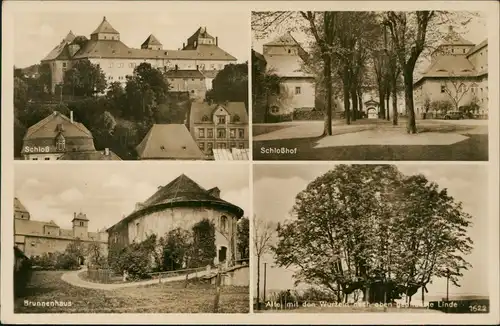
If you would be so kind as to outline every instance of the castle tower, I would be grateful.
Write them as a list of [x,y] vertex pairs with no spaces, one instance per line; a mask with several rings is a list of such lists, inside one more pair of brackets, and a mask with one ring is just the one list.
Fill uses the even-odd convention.
[[29,220],[30,220],[30,214],[24,206],[17,197],[15,198],[14,199],[14,218],[18,219]]
[[88,238],[88,223],[89,221],[85,214],[81,213],[81,211],[78,215],[75,211],[74,216],[74,217],[72,221],[73,227],[73,235],[75,238],[79,238],[83,240]]
[[105,16],[104,16],[102,21],[95,31],[91,34],[91,40],[120,40],[120,33],[112,27],[110,23],[107,21]]
[[162,49],[162,45],[158,40],[152,33],[144,42],[141,46],[141,49],[160,50]]
[[186,50],[190,50],[195,49],[200,45],[214,45],[218,46],[218,38],[216,37],[211,36],[207,31],[206,27],[200,27],[192,36],[188,38],[187,42],[187,46],[186,46],[182,49]]

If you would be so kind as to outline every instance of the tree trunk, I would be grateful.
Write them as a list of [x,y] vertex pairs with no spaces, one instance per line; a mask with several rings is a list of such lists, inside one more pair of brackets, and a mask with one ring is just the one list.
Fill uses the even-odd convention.
[[389,87],[387,87],[386,100],[386,117],[387,121],[390,121],[390,108],[389,104],[390,102],[390,98],[391,92]]
[[260,310],[260,256],[257,256],[257,296],[256,298],[257,310]]
[[395,78],[392,82],[392,97],[393,115],[393,125],[395,125],[395,127],[398,123],[398,119],[397,100],[397,90],[396,92],[397,86],[397,81]]
[[362,94],[361,90],[358,89],[357,93],[358,99],[359,112],[363,112]]
[[324,70],[325,85],[326,93],[326,113],[325,117],[324,136],[332,135],[332,87],[331,64],[331,59],[329,56],[325,56],[324,59],[325,63]]
[[425,297],[424,290],[424,286],[422,286],[421,294],[422,296],[422,306],[426,305],[425,304]]
[[358,100],[356,91],[356,87],[354,84],[351,89],[352,107],[353,116],[352,117],[352,121],[356,121],[356,120],[358,116]]
[[407,131],[409,134],[413,134],[417,133],[416,122],[413,99],[413,67],[409,66],[405,66],[403,69],[404,80],[405,92],[405,104],[408,116],[407,127]]
[[379,90],[379,104],[380,108],[378,116],[383,119],[385,118],[385,95],[384,91],[382,87],[380,87]]
[[351,120],[350,113],[350,92],[349,73],[348,68],[346,67],[343,72],[343,92],[344,106],[344,110],[346,122],[347,125],[350,125]]

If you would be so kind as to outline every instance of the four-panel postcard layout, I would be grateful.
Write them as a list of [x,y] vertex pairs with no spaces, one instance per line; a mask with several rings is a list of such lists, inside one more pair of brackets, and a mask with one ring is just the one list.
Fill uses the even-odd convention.
[[[140,314],[148,314],[158,324],[178,321],[267,322],[266,314],[279,314],[275,322],[366,322],[362,314],[370,314],[370,322],[414,322],[428,317],[429,322],[498,322],[498,218],[498,169],[497,125],[488,122],[498,118],[498,30],[498,17],[489,16],[499,7],[493,2],[433,9],[423,7],[395,10],[401,5],[376,10],[377,3],[337,11],[332,1],[328,10],[304,11],[285,1],[274,12],[245,2],[170,3],[152,2],[102,5],[62,2],[10,2],[3,11],[2,162],[2,322],[129,322]],[[489,93],[489,63],[494,85]]]

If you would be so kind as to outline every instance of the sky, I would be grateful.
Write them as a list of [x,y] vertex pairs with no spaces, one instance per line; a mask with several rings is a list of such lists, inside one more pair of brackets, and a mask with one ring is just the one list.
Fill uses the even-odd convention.
[[[263,44],[267,43],[289,31],[292,35],[306,50],[312,39],[309,35],[303,32],[304,28],[308,26],[303,22],[300,24],[293,20],[293,26],[284,24],[273,29],[269,28],[264,38],[261,38],[261,33],[256,37],[257,33],[252,33],[252,48],[261,54],[263,50]],[[462,26],[459,29],[455,28],[455,31],[459,33],[466,39],[476,44],[478,44],[487,38],[487,15],[484,13],[478,12],[476,17],[473,18],[466,26]],[[426,69],[429,64],[429,61],[422,59],[417,63],[416,72],[420,72]],[[448,26],[443,25],[439,32],[444,36],[448,33]]]
[[221,13],[197,10],[193,8],[173,11],[168,9],[168,3],[156,2],[157,10],[153,12],[118,12],[114,10],[99,10],[80,12],[74,10],[67,12],[26,12],[14,14],[14,65],[18,67],[26,67],[38,63],[67,35],[70,30],[76,35],[83,35],[89,38],[91,33],[95,30],[105,16],[108,21],[120,34],[121,41],[131,48],[139,48],[149,35],[153,34],[163,45],[163,49],[177,50],[201,26],[206,27],[209,34],[218,38],[219,47],[237,58],[238,62],[245,62],[249,59],[250,45],[249,14],[244,11],[232,11]]
[[15,164],[14,193],[30,213],[33,220],[48,221],[52,220],[62,228],[71,229],[71,222],[74,212],[84,212],[89,219],[89,231],[95,231],[112,226],[135,209],[135,203],[144,201],[156,192],[159,186],[164,186],[183,173],[206,189],[218,186],[221,191],[221,198],[242,208],[248,217],[249,211],[249,169],[247,164],[231,164],[230,168],[224,164],[196,163],[170,164],[166,163],[146,162],[137,163],[121,162],[117,164],[78,162],[74,164],[47,164]]
[[[472,215],[472,225],[469,235],[474,242],[474,251],[466,258],[474,267],[465,273],[461,281],[462,286],[458,288],[450,285],[450,294],[487,295],[488,291],[488,277],[483,273],[489,269],[487,265],[488,245],[488,211],[487,206],[488,168],[484,165],[470,164],[451,165],[425,164],[413,165],[403,164],[397,166],[400,171],[407,175],[422,173],[430,180],[435,182],[442,188],[447,188],[450,195],[462,202],[464,211]],[[290,218],[289,213],[293,206],[297,194],[306,188],[307,184],[328,171],[334,168],[334,164],[294,165],[274,165],[259,164],[254,167],[254,212],[258,219],[280,222]],[[267,279],[268,289],[293,289],[293,271],[278,267],[274,263],[273,256],[269,254],[264,257],[263,262],[268,262]],[[446,279],[438,279],[428,286],[429,296],[437,295],[441,296],[446,294]],[[303,288],[308,286],[302,285],[297,288]]]

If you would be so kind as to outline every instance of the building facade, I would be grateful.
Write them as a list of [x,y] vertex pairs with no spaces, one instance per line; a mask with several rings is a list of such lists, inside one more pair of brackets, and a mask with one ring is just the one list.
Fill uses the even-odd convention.
[[265,60],[268,73],[275,74],[282,78],[278,95],[271,97],[268,103],[270,114],[275,115],[290,114],[299,109],[311,109],[315,108],[315,79],[314,75],[304,70],[304,64],[307,60],[307,53],[293,37],[290,32],[277,38],[270,42],[263,45],[263,56]]
[[128,245],[134,242],[139,243],[145,240],[150,235],[155,234],[162,237],[170,231],[177,228],[189,230],[198,222],[207,219],[215,225],[215,236],[216,256],[214,260],[214,265],[232,260],[238,260],[237,239],[237,222],[243,215],[242,209],[220,198],[220,189],[216,187],[207,190],[203,188],[190,178],[183,174],[164,186],[160,186],[157,192],[144,202],[136,204],[136,210],[107,230],[108,234],[109,247],[116,246],[120,248]]
[[417,116],[421,116],[426,111],[426,107],[436,102],[449,102],[454,110],[464,107],[473,107],[474,113],[485,116],[488,114],[488,44],[487,39],[477,45],[463,38],[450,27],[448,33],[431,57],[431,63],[420,79],[414,85],[414,91],[415,109]]
[[118,156],[108,149],[104,149],[102,152],[95,149],[92,134],[83,124],[75,121],[71,111],[69,118],[56,110],[52,114],[30,127],[28,129],[23,139],[23,147],[21,153],[24,160],[70,160],[74,159],[97,160],[121,160]]
[[228,102],[220,104],[210,104],[206,102],[200,103],[194,102],[191,106],[187,117],[188,128],[193,138],[198,145],[201,151],[208,155],[213,156],[212,149],[234,149],[232,148],[244,149],[249,148],[248,114],[244,102]]
[[206,96],[207,88],[206,78],[202,72],[198,70],[179,70],[174,69],[166,72],[166,77],[168,81],[170,87],[169,91],[178,92],[187,92],[192,100],[197,101],[204,101]]
[[83,36],[76,36],[70,31],[66,37],[42,60],[42,64],[47,64],[51,67],[52,92],[56,92],[56,86],[63,83],[65,71],[71,68],[72,63],[78,60],[88,59],[94,64],[98,64],[106,76],[108,82],[118,82],[125,84],[127,75],[133,75],[134,69],[143,62],[149,63],[154,67],[165,71],[177,69],[182,70],[198,70],[202,72],[207,71],[208,78],[213,79],[213,71],[221,71],[225,65],[236,62],[236,58],[220,48],[218,44],[218,38],[208,34],[206,27],[200,27],[183,45],[182,49],[174,50],[166,50],[154,35],[149,35],[140,48],[132,48],[124,44],[120,39],[120,34],[104,17],[101,23],[91,35],[89,40]]
[[[47,253],[64,252],[68,245],[77,240],[81,241],[84,247],[91,243],[95,242],[99,244],[104,255],[107,255],[107,234],[104,230],[97,232],[88,232],[88,228],[89,220],[85,214],[81,213],[74,213],[72,221],[72,229],[62,229],[52,220],[48,222],[32,220],[29,212],[17,197],[14,200],[14,230],[15,246],[21,250],[28,257],[40,256]],[[85,261],[87,257],[82,257]]]

